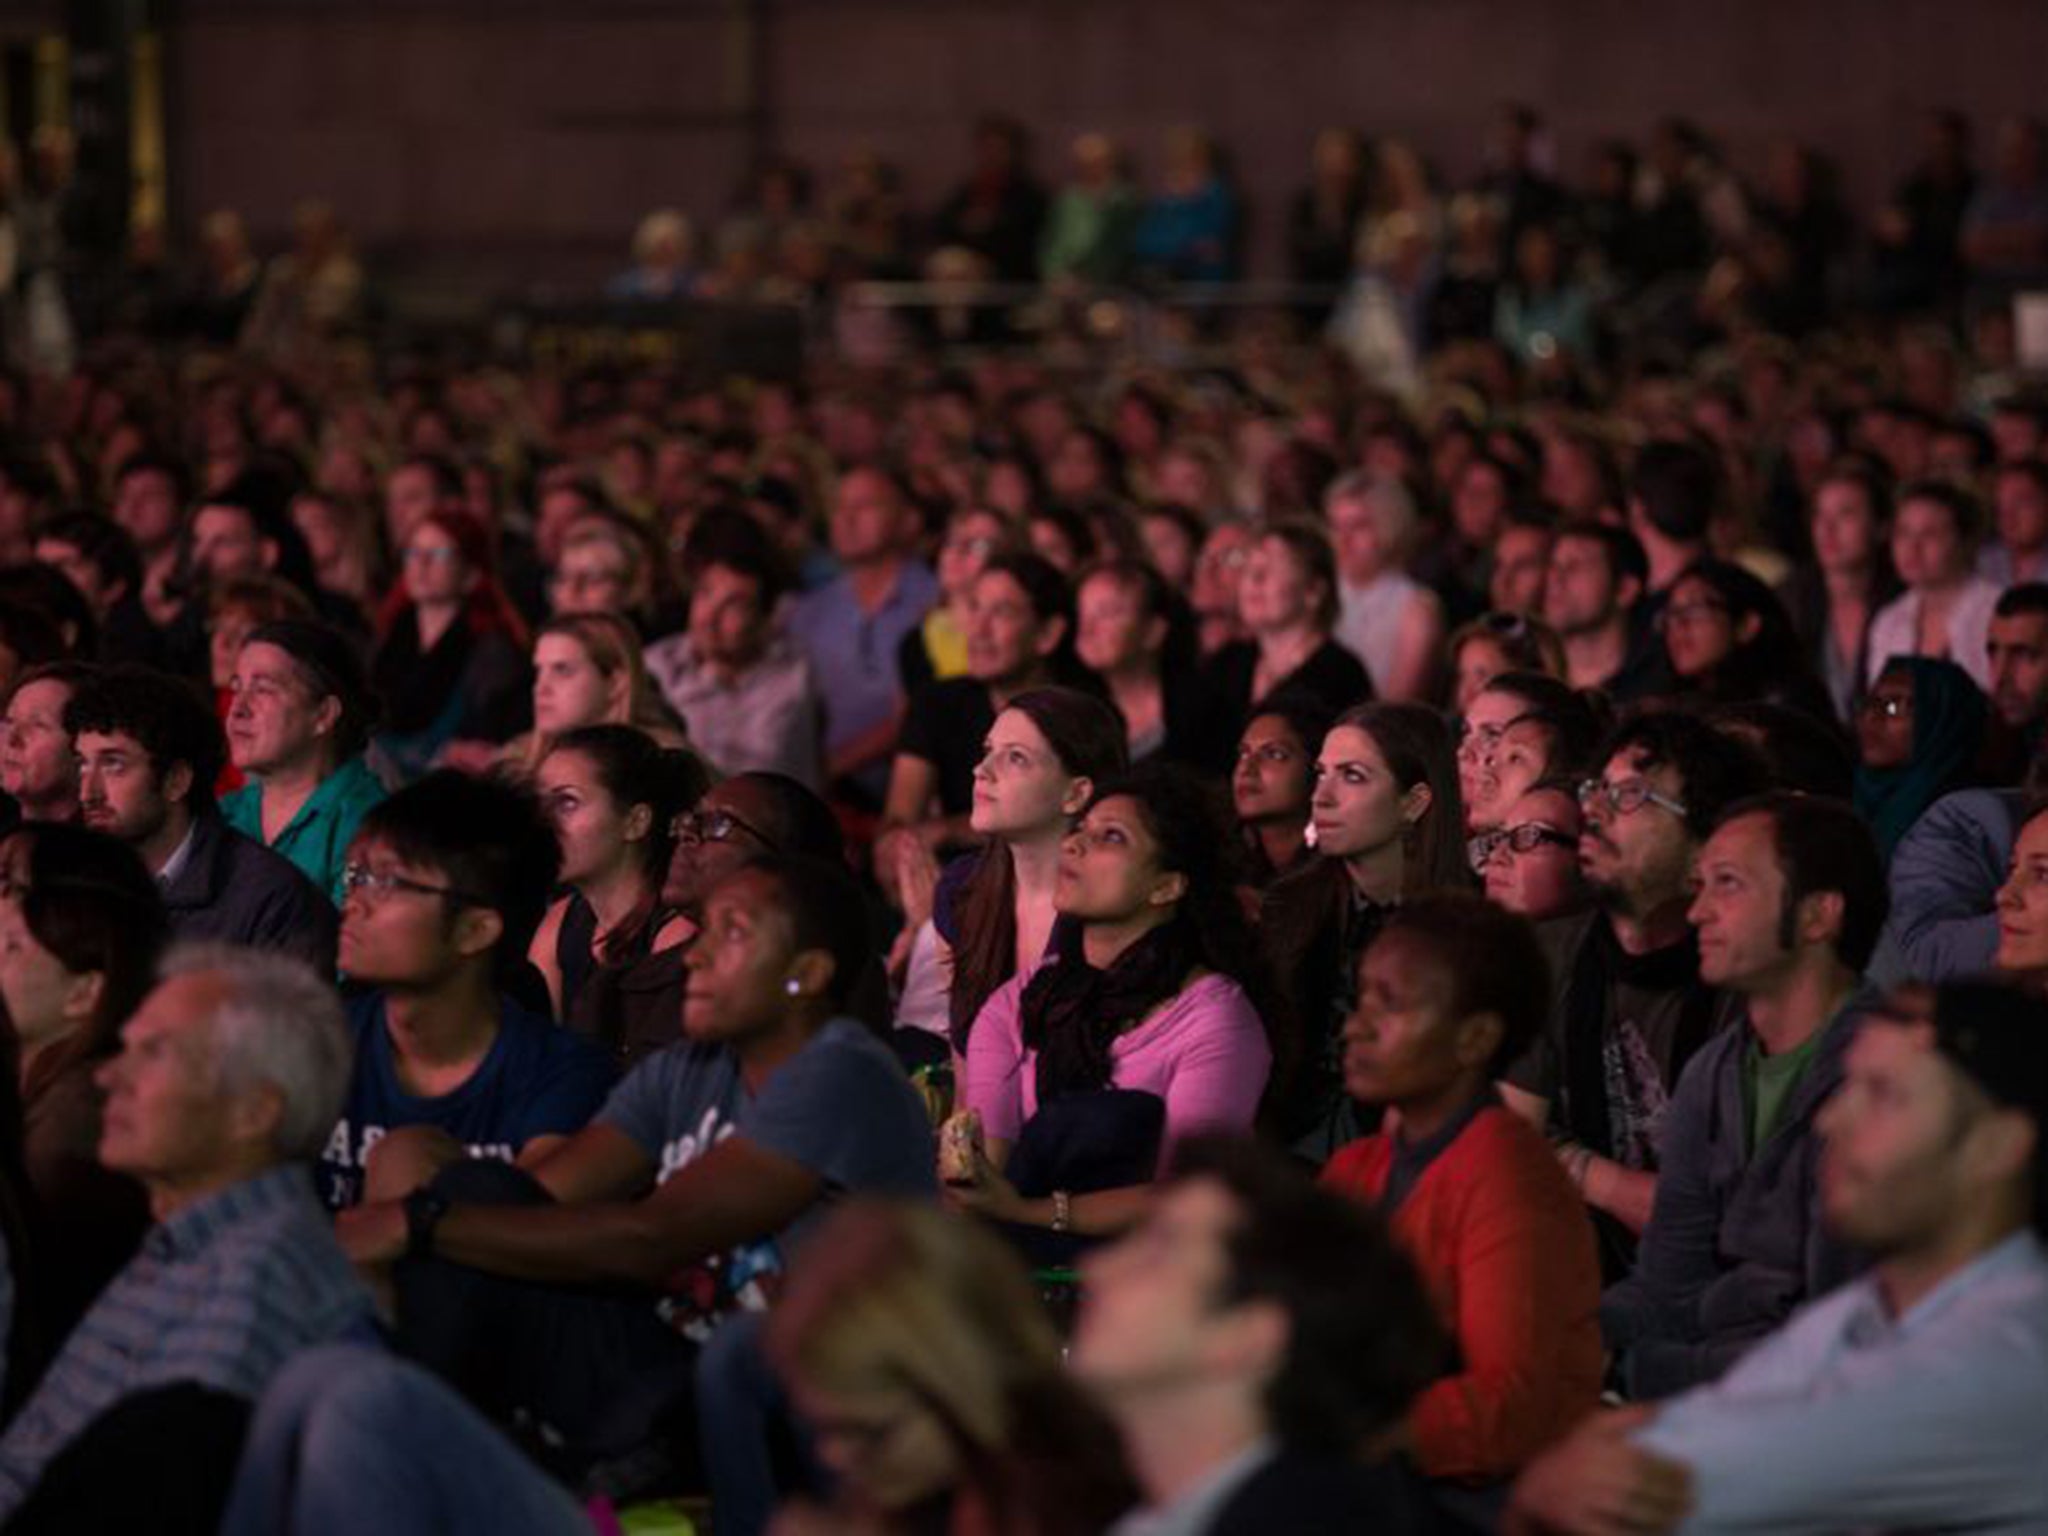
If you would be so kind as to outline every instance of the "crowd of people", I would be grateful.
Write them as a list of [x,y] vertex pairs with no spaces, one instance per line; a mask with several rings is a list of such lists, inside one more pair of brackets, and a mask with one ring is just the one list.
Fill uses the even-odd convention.
[[[1726,235],[1696,133],[1660,133],[1654,209],[1564,193],[1535,167],[1540,124],[1511,112],[1485,204],[1522,268],[1597,234],[1637,303],[1501,289],[1478,331],[1416,331],[1413,380],[1376,372],[1343,344],[1280,360],[1248,329],[1229,369],[1074,374],[1028,353],[695,386],[650,367],[559,373],[325,349],[154,342],[114,325],[71,374],[0,376],[0,1034],[1,1523],[18,1530],[592,1532],[644,1499],[703,1498],[719,1534],[1977,1529],[2048,1527],[2048,1476],[2031,1447],[2048,1392],[2048,414],[1999,329],[1946,308],[1975,275],[2048,261],[2048,206],[2006,193],[2017,157],[1973,196],[1963,126],[1947,119],[1892,244],[1926,282],[1879,296],[1806,264],[1834,224],[1797,201],[1757,204],[1744,302],[1685,312],[1697,349],[1667,356],[1652,292]],[[1076,147],[1098,201],[1016,218],[993,128],[954,223],[1081,272],[1126,236],[1135,261],[1172,235],[1230,267],[1212,149],[1176,140],[1171,217],[1122,189],[1114,145]],[[1407,201],[1378,214],[1361,159],[1326,139],[1317,167],[1360,177],[1330,242],[1407,245],[1436,209],[1429,178],[1392,143],[1370,163]],[[1469,208],[1442,235],[1476,260]]]

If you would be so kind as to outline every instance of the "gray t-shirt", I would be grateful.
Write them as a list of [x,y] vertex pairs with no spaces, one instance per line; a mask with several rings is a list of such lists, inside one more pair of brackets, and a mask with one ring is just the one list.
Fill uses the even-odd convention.
[[935,1151],[928,1115],[893,1055],[860,1023],[842,1018],[829,1021],[799,1053],[776,1069],[756,1096],[747,1094],[735,1055],[724,1047],[684,1041],[644,1060],[619,1084],[595,1118],[637,1142],[657,1164],[658,1185],[726,1138],[735,1134],[817,1173],[826,1194],[783,1230],[749,1242],[671,1279],[660,1307],[666,1320],[692,1335],[724,1310],[765,1308],[792,1253],[839,1193],[936,1196]]

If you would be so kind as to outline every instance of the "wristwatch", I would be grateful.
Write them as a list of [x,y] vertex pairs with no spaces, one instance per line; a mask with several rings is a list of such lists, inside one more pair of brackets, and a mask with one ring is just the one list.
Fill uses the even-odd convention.
[[1051,1230],[1057,1233],[1065,1233],[1071,1229],[1071,1197],[1069,1192],[1064,1190],[1055,1190],[1052,1195],[1053,1210]]
[[434,1231],[452,1203],[444,1196],[424,1187],[409,1194],[402,1203],[407,1236],[406,1257],[423,1258],[432,1254]]

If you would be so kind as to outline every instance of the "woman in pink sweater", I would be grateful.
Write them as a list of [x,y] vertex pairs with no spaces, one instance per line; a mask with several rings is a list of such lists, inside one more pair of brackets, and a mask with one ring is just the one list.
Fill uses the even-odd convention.
[[1272,1059],[1262,1021],[1238,979],[1249,972],[1248,936],[1223,861],[1230,845],[1226,829],[1202,787],[1182,769],[1147,764],[1097,790],[1063,851],[1054,906],[1075,921],[1054,957],[1025,982],[1015,977],[990,998],[973,1027],[966,1059],[965,1102],[987,1138],[956,1200],[995,1219],[1090,1233],[1114,1230],[1135,1214],[1143,1188],[1025,1200],[1000,1172],[1024,1125],[1042,1106],[1066,1096],[1114,1088],[1152,1093],[1165,1105],[1163,1154],[1194,1129],[1250,1130]]

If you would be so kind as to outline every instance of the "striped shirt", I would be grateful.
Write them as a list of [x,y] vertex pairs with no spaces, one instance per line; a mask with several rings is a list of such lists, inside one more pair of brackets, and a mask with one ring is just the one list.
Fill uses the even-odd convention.
[[254,1400],[282,1364],[301,1347],[350,1335],[367,1336],[373,1324],[372,1302],[333,1234],[304,1166],[284,1164],[195,1202],[154,1228],[80,1323],[34,1394],[0,1440],[0,1522],[11,1516],[57,1456],[106,1412],[131,1396],[176,1383],[191,1383]]

